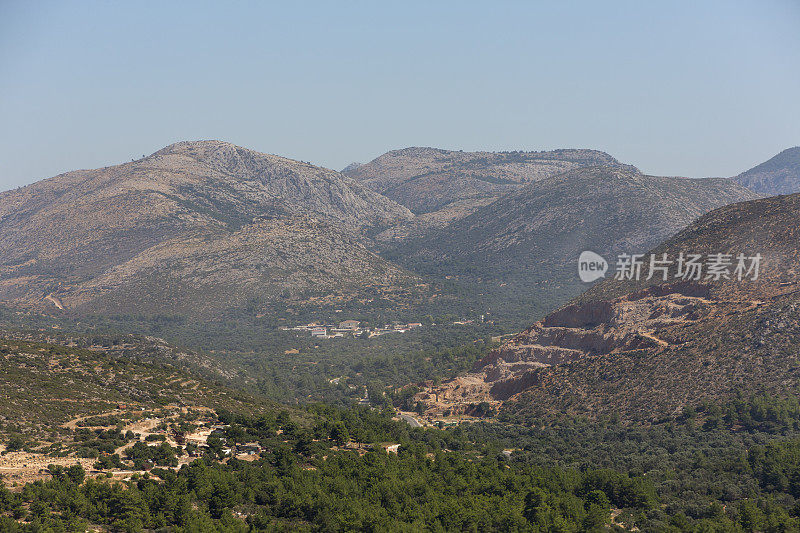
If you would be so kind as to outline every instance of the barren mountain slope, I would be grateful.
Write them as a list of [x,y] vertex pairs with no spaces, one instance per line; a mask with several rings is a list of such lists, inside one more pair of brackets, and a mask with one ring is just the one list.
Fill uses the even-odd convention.
[[429,215],[404,224],[383,237],[395,238],[422,233],[428,227],[440,227],[449,222],[463,217],[504,195],[525,185],[575,168],[602,165],[618,168],[636,169],[622,164],[604,152],[580,149],[539,152],[468,152],[414,147],[389,152],[368,163],[345,169],[345,173],[417,213]]
[[758,193],[765,195],[771,195],[788,194],[800,192],[800,147],[794,147],[783,151],[767,161],[751,169],[740,174],[732,179]]
[[286,290],[290,299],[307,290],[343,294],[379,286],[393,291],[395,282],[412,277],[367,250],[362,243],[363,235],[413,217],[407,209],[333,171],[217,141],[179,142],[138,161],[103,169],[72,172],[0,194],[0,247],[5,251],[0,261],[0,301],[30,305],[61,307],[82,311],[211,313],[241,305],[248,299],[264,299]]
[[[659,257],[677,258],[679,254],[727,254],[762,255],[758,279],[737,279],[731,266],[731,278],[690,280],[679,278],[673,264],[665,282],[660,274],[647,281],[603,281],[569,305],[553,313],[515,337],[477,364],[473,374],[421,394],[431,413],[468,408],[471,402],[486,400],[504,403],[508,418],[525,421],[569,415],[590,417],[618,414],[624,419],[652,419],[675,414],[704,400],[759,392],[784,393],[800,386],[800,360],[796,349],[800,338],[800,229],[800,194],[741,203],[717,209],[652,251]],[[467,394],[459,394],[467,381],[472,385]]]
[[646,176],[636,171],[605,167],[577,169],[530,184],[469,215],[423,237],[395,243],[384,256],[419,272],[449,279],[466,286],[507,293],[506,298],[517,299],[531,309],[543,302],[559,305],[586,288],[577,278],[576,261],[582,251],[591,250],[607,257],[623,252],[643,252],[687,225],[701,215],[716,207],[757,197],[754,193],[726,179],[692,179]]

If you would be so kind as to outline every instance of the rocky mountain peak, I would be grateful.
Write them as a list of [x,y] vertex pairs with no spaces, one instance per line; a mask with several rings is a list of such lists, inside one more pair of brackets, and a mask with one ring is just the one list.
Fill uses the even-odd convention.
[[800,146],[784,150],[767,161],[756,166],[732,178],[742,185],[760,194],[767,195],[792,194],[800,191]]

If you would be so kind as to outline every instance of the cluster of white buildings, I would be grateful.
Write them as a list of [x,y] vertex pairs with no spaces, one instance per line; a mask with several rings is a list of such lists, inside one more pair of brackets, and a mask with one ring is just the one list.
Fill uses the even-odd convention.
[[314,323],[292,327],[284,326],[279,329],[283,330],[300,331],[309,331],[312,337],[325,339],[343,337],[352,335],[356,337],[366,335],[370,338],[382,335],[388,333],[404,333],[415,328],[422,327],[422,323],[395,324],[372,328],[364,328],[360,327],[360,322],[355,320],[345,320],[336,325],[330,325]]

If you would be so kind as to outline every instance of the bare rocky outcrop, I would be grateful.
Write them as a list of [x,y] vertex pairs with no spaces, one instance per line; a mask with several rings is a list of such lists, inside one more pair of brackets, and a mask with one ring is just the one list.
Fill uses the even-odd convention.
[[671,346],[671,342],[659,337],[659,332],[663,327],[689,323],[716,305],[706,298],[707,289],[698,284],[677,283],[648,288],[610,301],[592,301],[567,305],[520,333],[476,363],[471,373],[439,386],[426,388],[415,398],[426,406],[430,417],[442,412],[458,413],[480,401],[503,402],[540,383],[540,372],[550,367],[565,366],[588,357],[605,356],[641,351],[658,352]]

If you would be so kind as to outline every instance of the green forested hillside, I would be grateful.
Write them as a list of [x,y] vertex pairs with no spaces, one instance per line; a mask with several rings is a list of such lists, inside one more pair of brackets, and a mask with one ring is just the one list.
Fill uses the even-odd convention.
[[[484,424],[445,430],[413,429],[383,413],[365,408],[343,410],[310,405],[305,416],[310,422],[299,425],[284,414],[255,416],[218,413],[222,429],[199,458],[177,470],[162,466],[119,482],[85,478],[83,469],[51,467],[49,479],[27,485],[21,490],[0,489],[0,523],[6,531],[83,530],[90,525],[105,525],[122,532],[164,528],[173,531],[364,531],[371,530],[510,531],[565,531],[638,530],[660,532],[701,531],[795,531],[798,527],[797,487],[800,416],[797,399],[754,398],[727,405],[704,405],[673,420],[651,427],[624,427],[611,422],[585,424],[578,420],[534,429],[511,425]],[[256,440],[262,450],[256,460],[227,459],[225,449]],[[399,443],[396,454],[384,448]]]
[[52,343],[24,340],[6,335],[0,337],[0,419],[3,423],[0,432],[7,434],[15,428],[34,436],[47,431],[76,417],[95,415],[115,408],[120,404],[136,405],[142,409],[151,409],[170,404],[201,406],[234,410],[261,411],[274,410],[274,404],[231,389],[180,369],[162,360],[155,362],[137,362],[125,357],[115,357],[104,351]]

